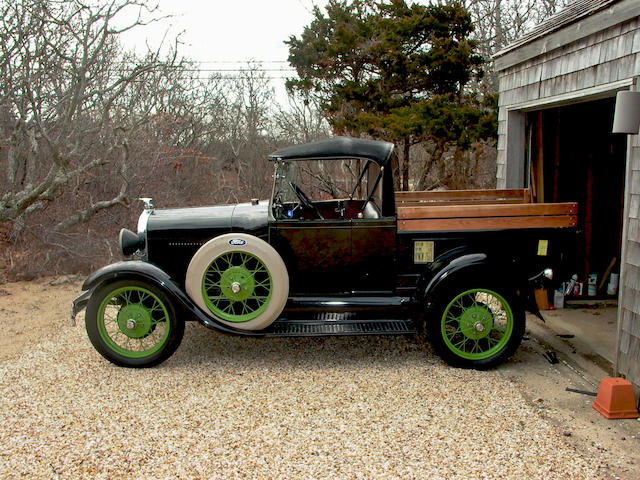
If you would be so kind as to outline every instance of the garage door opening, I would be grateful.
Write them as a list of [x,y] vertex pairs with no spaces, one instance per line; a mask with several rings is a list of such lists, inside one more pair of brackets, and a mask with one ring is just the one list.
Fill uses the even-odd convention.
[[[618,293],[608,289],[611,276],[619,273],[622,238],[625,164],[626,158],[626,136],[611,134],[616,99],[612,97],[593,101],[529,112],[526,115],[527,148],[525,174],[535,202],[577,202],[579,206],[578,232],[565,260],[566,277],[559,280],[569,280],[569,275],[575,273],[582,288],[578,295],[567,297],[567,306],[580,310],[568,311],[563,315],[550,315],[551,326],[580,337],[605,359],[612,362],[615,356],[616,324],[615,302]],[[589,279],[592,275],[592,283],[589,289]]]
[[[585,283],[591,274],[597,274],[597,297],[606,297],[606,284],[609,274],[618,272],[622,238],[626,136],[611,134],[615,104],[615,98],[606,98],[600,100],[530,112],[526,115],[527,131],[529,186],[536,202],[579,202],[579,235],[570,250],[567,266]],[[583,296],[588,296],[588,289],[583,288]]]

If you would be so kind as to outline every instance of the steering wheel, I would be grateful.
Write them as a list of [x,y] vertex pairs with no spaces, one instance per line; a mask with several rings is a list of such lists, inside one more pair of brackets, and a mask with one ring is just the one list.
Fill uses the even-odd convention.
[[302,190],[299,186],[292,182],[288,180],[288,184],[300,201],[302,206],[308,210],[314,213],[319,219],[325,219],[321,213],[318,208],[314,205],[306,194]]

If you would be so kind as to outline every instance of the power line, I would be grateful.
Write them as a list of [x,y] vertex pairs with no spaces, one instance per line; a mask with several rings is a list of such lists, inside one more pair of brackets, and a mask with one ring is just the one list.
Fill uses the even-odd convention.
[[245,64],[258,63],[262,64],[269,63],[290,63],[286,60],[213,60],[205,61],[193,60],[192,63],[209,64]]
[[283,75],[287,75],[292,76],[297,75],[297,71],[294,69],[289,70],[281,69],[260,69],[252,70],[230,69],[181,69],[177,68],[170,71],[177,71],[180,73],[200,73],[204,74],[211,73],[211,74],[218,73],[222,74],[222,75],[231,73],[232,74],[245,74],[254,72],[261,74],[269,74],[265,76],[274,76],[272,75],[280,73]]
[[[199,72],[194,72],[193,71],[194,75],[186,75],[180,78],[187,80],[201,80],[205,81],[212,80],[232,80],[247,79],[247,76],[235,75],[224,75],[216,77],[206,76],[200,76],[196,74]],[[290,76],[264,76],[259,78],[261,80],[287,80],[294,77]],[[137,81],[148,81],[138,79]]]
[[[185,72],[199,72],[208,73],[206,72],[214,73],[218,72],[241,73],[253,72],[262,73],[274,73],[295,74],[298,70],[294,67],[278,67],[268,68],[264,67],[232,68],[225,66],[218,68],[211,67],[203,68],[194,68],[177,65],[166,66],[171,69],[178,70]],[[129,62],[127,63],[119,63],[123,66],[131,65],[131,69],[135,68],[135,62]],[[285,64],[289,62],[281,62]]]
[[297,69],[290,68],[292,69],[254,69],[250,70],[238,69],[197,69],[183,68],[175,67],[180,69],[180,71],[187,72],[239,72],[237,73],[254,71],[261,72],[272,72],[295,73]]
[[[298,2],[307,12],[311,14],[313,13],[312,9],[311,9],[304,4],[302,0],[298,0]],[[312,5],[315,6],[314,2],[312,0]]]
[[[223,76],[219,77],[213,79],[215,80],[243,80],[247,78],[242,76]],[[261,79],[268,80],[287,80],[292,77],[261,77]],[[194,80],[211,80],[211,77],[197,77],[185,77],[185,79]]]
[[[249,66],[253,64],[287,64],[290,62],[286,60],[218,60],[198,60],[184,59],[185,63],[202,64],[220,64],[224,65],[231,64],[241,64]],[[127,64],[134,64],[138,62],[131,60],[121,60],[119,61],[115,61],[112,63]]]

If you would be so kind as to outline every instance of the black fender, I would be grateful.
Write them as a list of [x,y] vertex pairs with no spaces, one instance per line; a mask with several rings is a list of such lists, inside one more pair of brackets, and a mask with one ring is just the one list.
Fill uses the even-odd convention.
[[452,283],[475,278],[477,275],[490,273],[489,264],[486,253],[469,253],[465,252],[459,256],[454,256],[434,262],[434,271],[424,291],[424,295],[426,299],[433,298],[436,293],[440,292],[446,287]]
[[141,261],[132,260],[114,263],[101,268],[89,275],[81,287],[84,293],[74,300],[72,310],[72,318],[85,307],[92,293],[98,286],[111,281],[127,279],[140,281],[153,285],[167,295],[177,313],[193,315],[197,321],[208,327],[225,333],[249,336],[263,336],[259,331],[251,331],[236,329],[220,323],[210,317],[195,304],[187,295],[171,278],[168,274],[155,265]]
[[453,285],[457,283],[469,283],[480,277],[489,283],[500,285],[511,290],[521,300],[523,307],[532,313],[542,318],[535,302],[529,301],[533,296],[532,286],[528,285],[527,279],[517,266],[503,259],[497,261],[486,253],[469,251],[464,249],[448,252],[445,257],[437,259],[432,266],[431,277],[426,283],[423,292],[423,299],[429,309],[436,299]]

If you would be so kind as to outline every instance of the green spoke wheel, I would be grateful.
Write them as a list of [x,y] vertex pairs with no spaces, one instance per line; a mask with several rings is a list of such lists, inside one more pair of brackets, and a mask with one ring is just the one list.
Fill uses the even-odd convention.
[[460,357],[472,360],[482,360],[490,357],[504,348],[513,331],[514,320],[512,310],[504,298],[495,292],[482,289],[472,289],[464,292],[455,297],[446,307],[441,319],[441,334],[447,347]]
[[238,323],[247,322],[254,319],[265,311],[272,295],[272,281],[270,272],[262,261],[257,257],[249,253],[237,251],[230,251],[220,255],[211,262],[205,272],[202,281],[202,292],[206,305],[214,315],[230,322]]
[[159,363],[169,357],[180,343],[183,333],[184,325],[176,320],[171,304],[163,293],[152,286],[133,281],[120,281],[100,286],[92,295],[87,306],[86,326],[89,337],[93,345],[105,358],[119,365],[137,367],[151,366]]
[[510,357],[520,343],[524,330],[524,312],[513,296],[499,293],[494,289],[482,288],[468,288],[457,294],[447,295],[436,304],[435,315],[429,320],[429,333],[433,346],[443,359],[452,365],[461,367],[486,368],[497,365]]

